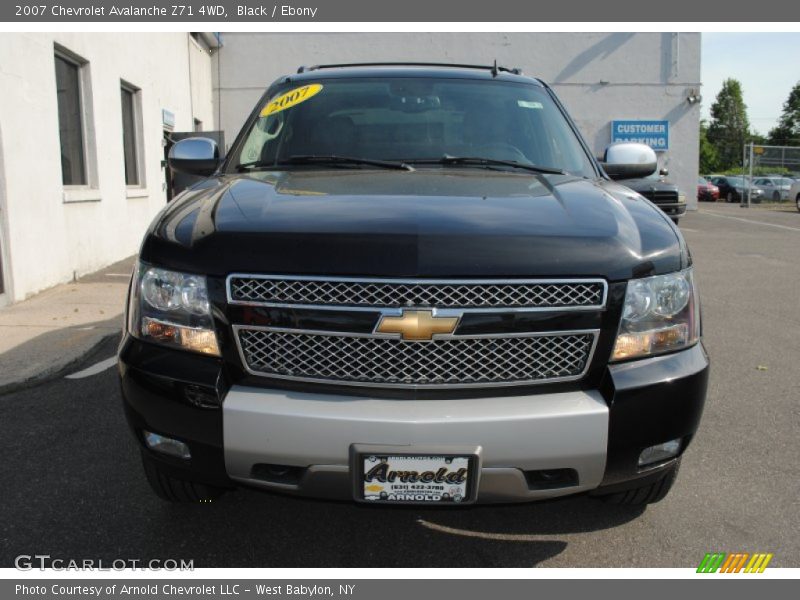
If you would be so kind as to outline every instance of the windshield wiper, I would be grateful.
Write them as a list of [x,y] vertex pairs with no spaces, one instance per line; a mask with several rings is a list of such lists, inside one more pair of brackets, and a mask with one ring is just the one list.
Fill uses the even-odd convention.
[[276,161],[275,166],[290,165],[312,165],[316,164],[331,165],[366,165],[389,169],[413,171],[413,167],[405,163],[384,160],[345,156],[335,155],[293,155]]
[[250,170],[269,169],[278,169],[277,165],[270,163],[263,162],[259,160],[260,161],[255,161],[243,163],[236,165],[235,169],[239,172]]
[[505,160],[482,157],[473,157],[445,155],[438,159],[426,159],[408,160],[407,163],[414,164],[470,165],[481,166],[507,166],[522,169],[536,173],[560,175],[569,175],[565,171],[551,167],[545,167],[532,164],[509,160]]
[[236,166],[237,171],[241,172],[247,170],[272,169],[278,169],[282,166],[291,165],[313,165],[317,164],[328,165],[367,165],[390,169],[413,171],[413,167],[405,163],[365,158],[334,155],[293,155],[271,163],[259,161],[255,161],[247,163],[243,163]]

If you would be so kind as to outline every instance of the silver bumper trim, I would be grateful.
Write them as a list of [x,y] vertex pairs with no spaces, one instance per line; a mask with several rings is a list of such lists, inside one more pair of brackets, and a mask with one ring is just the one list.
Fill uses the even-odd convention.
[[[234,386],[223,402],[224,451],[227,472],[232,479],[243,484],[301,495],[353,500],[353,486],[349,465],[352,444],[365,444],[412,452],[425,447],[480,447],[478,502],[513,502],[554,497],[592,489],[600,484],[605,469],[609,415],[607,405],[597,391],[582,391],[524,396],[446,400],[396,400],[365,397],[306,393]],[[543,490],[528,489],[524,470],[572,468],[578,472],[578,486]],[[291,484],[267,482],[252,476],[253,465],[260,463],[297,466],[306,469],[298,483]]]

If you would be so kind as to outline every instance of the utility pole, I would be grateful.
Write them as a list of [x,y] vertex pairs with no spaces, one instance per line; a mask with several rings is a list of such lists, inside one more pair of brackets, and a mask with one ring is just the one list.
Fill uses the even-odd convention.
[[[743,183],[746,178],[747,154],[747,146],[743,138],[742,143],[743,152],[742,157],[742,175]],[[740,198],[740,207],[747,207],[747,204],[745,204],[745,197],[744,192]],[[744,185],[742,191],[746,191]]]
[[753,141],[750,142],[749,169],[749,177],[747,183],[747,207],[750,208],[751,199],[751,195],[753,176],[754,147]]

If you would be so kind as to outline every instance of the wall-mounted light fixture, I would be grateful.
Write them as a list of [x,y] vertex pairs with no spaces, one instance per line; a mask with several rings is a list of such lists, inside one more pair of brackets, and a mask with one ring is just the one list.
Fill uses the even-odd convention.
[[701,102],[702,101],[702,97],[699,92],[699,91],[694,89],[690,89],[687,95],[686,99],[689,104],[693,105]]

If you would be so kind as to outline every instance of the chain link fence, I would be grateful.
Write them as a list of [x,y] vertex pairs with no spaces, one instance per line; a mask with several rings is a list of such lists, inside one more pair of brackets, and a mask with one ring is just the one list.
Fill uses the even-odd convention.
[[743,147],[743,172],[745,176],[746,189],[742,202],[749,206],[753,200],[769,202],[788,202],[793,200],[790,196],[791,187],[800,179],[800,147],[794,146],[775,146],[750,143]]

